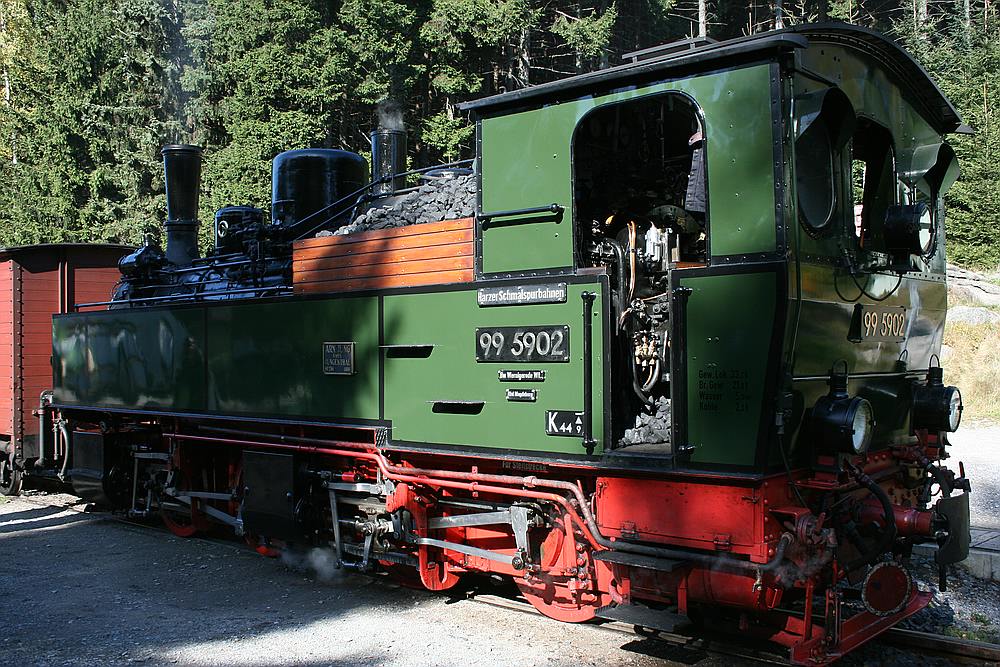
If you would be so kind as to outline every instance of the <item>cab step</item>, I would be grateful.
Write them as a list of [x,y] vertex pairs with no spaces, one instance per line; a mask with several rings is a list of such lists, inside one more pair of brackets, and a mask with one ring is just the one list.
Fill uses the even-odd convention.
[[677,569],[686,566],[689,562],[682,560],[677,560],[640,555],[616,551],[606,550],[594,553],[594,559],[605,562],[633,567],[666,572],[672,572]]
[[686,616],[676,612],[676,607],[669,609],[654,609],[638,604],[627,604],[623,605],[608,605],[597,610],[596,615],[599,618],[669,633],[673,633],[676,628],[690,623],[690,619]]

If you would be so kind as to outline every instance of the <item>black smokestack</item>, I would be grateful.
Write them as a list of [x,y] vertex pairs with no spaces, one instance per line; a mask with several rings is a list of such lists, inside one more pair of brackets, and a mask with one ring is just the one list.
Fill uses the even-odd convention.
[[167,205],[167,218],[164,224],[166,243],[166,258],[175,265],[189,265],[198,255],[198,217],[201,172],[201,161],[202,149],[198,146],[176,144],[164,146],[161,152],[164,160],[164,170]]
[[377,183],[381,179],[386,179],[376,184],[373,189],[374,194],[389,194],[405,187],[405,177],[395,176],[406,171],[407,140],[401,107],[395,101],[387,100],[379,104],[377,112],[380,127],[371,135],[372,151],[372,181]]

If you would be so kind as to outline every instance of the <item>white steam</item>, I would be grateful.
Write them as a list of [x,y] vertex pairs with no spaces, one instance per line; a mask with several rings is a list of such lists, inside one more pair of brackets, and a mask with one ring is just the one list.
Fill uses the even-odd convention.
[[302,572],[308,572],[314,574],[318,580],[328,583],[339,580],[344,576],[344,570],[340,568],[336,554],[332,549],[315,547],[306,551],[288,548],[281,551],[281,560],[288,568]]

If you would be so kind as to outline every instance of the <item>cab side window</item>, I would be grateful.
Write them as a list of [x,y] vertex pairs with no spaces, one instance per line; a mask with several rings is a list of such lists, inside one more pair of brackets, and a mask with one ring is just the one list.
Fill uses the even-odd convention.
[[898,195],[895,156],[891,134],[884,127],[865,118],[859,118],[851,144],[851,165],[853,204],[853,232],[860,249],[882,251],[885,247],[883,225],[890,207],[897,203]]
[[795,98],[795,183],[798,217],[805,230],[814,237],[826,237],[835,233],[840,227],[834,222],[840,219],[845,204],[841,186],[842,157],[855,128],[855,115],[850,100],[836,86],[803,93]]

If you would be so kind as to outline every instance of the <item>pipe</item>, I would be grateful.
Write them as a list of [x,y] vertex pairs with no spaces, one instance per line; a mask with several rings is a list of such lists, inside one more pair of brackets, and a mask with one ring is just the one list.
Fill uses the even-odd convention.
[[39,412],[38,416],[39,422],[39,431],[38,438],[39,454],[35,465],[39,467],[43,467],[45,462],[45,431],[44,424],[46,406],[51,403],[51,390],[46,390],[41,392],[39,400]]
[[163,147],[161,151],[164,165],[164,176],[167,205],[167,218],[163,224],[166,240],[166,259],[173,264],[180,266],[189,265],[194,259],[199,257],[198,240],[198,216],[201,177],[201,160],[202,150],[199,146],[172,144]]
[[625,262],[624,251],[621,246],[616,240],[608,238],[603,240],[603,243],[608,245],[611,248],[615,258],[617,277],[618,312],[615,315],[615,321],[617,322],[627,307],[624,281],[625,279]]
[[885,552],[889,549],[897,534],[895,514],[891,500],[885,490],[861,470],[852,465],[849,470],[858,483],[865,487],[872,493],[882,506],[882,517],[884,526],[879,539],[870,549],[845,565],[845,571],[851,571],[870,562]]
[[649,381],[642,386],[643,391],[648,393],[657,383],[659,381],[661,365],[661,361],[658,357],[654,363],[653,371]]
[[65,476],[70,456],[70,438],[66,420],[59,420],[59,430],[64,444],[63,461],[59,475],[60,481],[65,481]]
[[[894,521],[898,536],[903,537],[917,536],[922,537],[931,537],[933,530],[932,524],[934,515],[932,511],[916,509],[893,505]],[[861,506],[859,517],[862,523],[871,523],[884,517],[884,510],[879,502],[875,499],[871,499]]]
[[[764,564],[726,558],[722,555],[712,555],[665,547],[656,547],[621,540],[611,540],[601,533],[581,489],[571,482],[516,476],[423,469],[391,465],[380,452],[371,452],[372,446],[363,443],[331,442],[313,438],[277,435],[272,436],[284,441],[309,443],[308,447],[265,442],[168,433],[164,437],[176,439],[226,443],[235,445],[289,449],[310,453],[361,458],[376,463],[383,475],[393,480],[479,492],[526,497],[554,502],[564,508],[594,547],[668,559],[693,561],[720,568],[757,574],[774,570],[782,561],[785,550],[794,537],[788,533],[783,534],[771,560]],[[567,491],[574,496],[580,511],[562,495],[493,486],[497,484],[508,484],[528,487],[543,487]],[[207,429],[240,433],[253,437],[259,434],[231,429]],[[329,449],[318,445],[334,445],[345,449]]]
[[593,308],[596,297],[595,292],[585,291],[581,294],[583,302],[583,398],[584,403],[583,410],[583,434],[582,443],[588,456],[592,454],[597,444],[593,436],[593,353],[592,348]]

